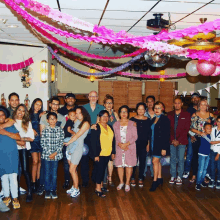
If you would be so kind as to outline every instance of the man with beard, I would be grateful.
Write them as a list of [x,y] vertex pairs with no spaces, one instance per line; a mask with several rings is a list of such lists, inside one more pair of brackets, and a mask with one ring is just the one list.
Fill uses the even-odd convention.
[[9,106],[8,109],[10,113],[10,118],[12,118],[12,115],[14,111],[16,108],[20,103],[19,95],[18,94],[13,92],[13,93],[10,94],[8,98],[8,102]]
[[[190,172],[191,166],[191,162],[193,154],[192,145],[192,141],[195,141],[194,133],[190,131],[189,133],[188,142],[187,150],[187,154],[185,162],[185,170],[183,176],[183,178],[188,178]],[[197,93],[193,93],[191,97],[191,106],[186,110],[190,113],[191,117],[198,109],[198,104],[200,100],[200,95]]]
[[74,110],[79,106],[75,105],[76,99],[74,94],[72,93],[67,93],[65,97],[65,103],[66,103],[63,107],[58,110],[58,114],[59,113],[66,117],[68,115],[68,111],[73,109]]
[[[75,105],[76,99],[74,94],[72,93],[67,93],[65,97],[65,103],[66,103],[63,107],[58,110],[58,114],[59,113],[65,117],[69,116],[68,115],[69,110],[74,110],[79,106]],[[69,165],[66,156],[66,150],[67,146],[63,146],[62,153],[63,151],[63,155],[64,173],[65,181],[63,185],[63,188],[66,189],[69,187],[70,181]]]

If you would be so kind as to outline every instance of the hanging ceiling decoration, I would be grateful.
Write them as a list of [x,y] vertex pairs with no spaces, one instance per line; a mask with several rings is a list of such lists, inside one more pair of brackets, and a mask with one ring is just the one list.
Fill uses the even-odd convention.
[[[173,45],[180,46],[184,48],[188,48],[194,50],[214,51],[218,50],[220,47],[220,38],[215,38],[216,36],[216,32],[214,31],[212,31],[206,34],[201,32],[193,36],[194,37],[186,36],[180,40],[172,39],[174,40],[169,40],[168,43]],[[200,18],[200,21],[202,24],[206,22],[207,20],[207,18]]]

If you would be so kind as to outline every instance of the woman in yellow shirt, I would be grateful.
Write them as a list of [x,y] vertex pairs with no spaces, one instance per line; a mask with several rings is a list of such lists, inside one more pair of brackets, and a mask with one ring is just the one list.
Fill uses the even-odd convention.
[[97,126],[96,130],[92,128],[91,134],[91,138],[92,152],[94,159],[95,162],[94,173],[96,185],[96,191],[95,189],[96,194],[100,197],[104,197],[106,196],[102,193],[108,191],[107,189],[103,187],[103,183],[105,171],[111,156],[113,160],[115,156],[115,140],[113,128],[109,125],[108,126],[109,114],[107,110],[101,110],[98,116],[100,120]]

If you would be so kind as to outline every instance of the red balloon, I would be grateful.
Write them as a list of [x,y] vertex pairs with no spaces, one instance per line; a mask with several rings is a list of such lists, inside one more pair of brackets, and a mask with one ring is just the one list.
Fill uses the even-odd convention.
[[209,76],[213,74],[213,72],[214,74],[216,70],[216,66],[214,62],[213,61],[199,60],[197,64],[197,69],[200,74],[204,76]]

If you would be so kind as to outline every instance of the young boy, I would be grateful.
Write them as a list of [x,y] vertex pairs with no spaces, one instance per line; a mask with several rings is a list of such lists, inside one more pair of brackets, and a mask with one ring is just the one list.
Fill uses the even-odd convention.
[[198,170],[195,190],[201,190],[201,186],[206,187],[206,183],[204,181],[205,176],[207,172],[207,169],[209,162],[210,147],[211,137],[210,135],[212,131],[212,126],[210,123],[206,123],[204,126],[204,134],[205,132],[206,136],[201,137],[201,142],[198,154]]
[[210,173],[211,179],[209,183],[208,187],[213,188],[214,188],[215,184],[215,169],[217,164],[217,176],[216,189],[220,189],[220,162],[219,158],[220,150],[220,116],[218,116],[216,120],[217,122],[217,126],[212,129],[211,137],[211,141],[210,160]]
[[44,130],[42,132],[41,141],[41,145],[43,150],[42,155],[42,159],[46,160],[45,161],[45,193],[45,199],[50,199],[50,198],[54,199],[58,198],[56,191],[57,187],[57,175],[58,161],[62,159],[63,156],[62,151],[63,144],[64,140],[64,132],[62,128],[58,126],[56,126],[57,120],[57,114],[54,112],[49,112],[47,115],[47,119],[49,126],[46,126]]
[[[75,110],[71,109],[70,111],[69,109],[68,116],[69,119],[68,119],[64,128],[65,137],[64,142],[68,142],[75,133],[72,129],[73,129],[74,123],[76,120],[76,114]],[[68,158],[69,156],[67,155],[70,155],[75,149],[77,145],[76,145],[75,142],[72,143],[68,146],[66,154]]]

